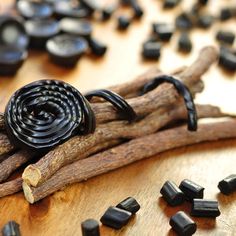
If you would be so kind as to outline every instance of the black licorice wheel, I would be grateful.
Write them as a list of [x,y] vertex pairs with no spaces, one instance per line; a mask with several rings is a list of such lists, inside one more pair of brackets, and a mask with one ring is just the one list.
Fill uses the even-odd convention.
[[27,85],[16,91],[7,104],[5,111],[5,120],[8,137],[15,147],[23,148],[38,152],[46,152],[75,135],[92,133],[95,129],[95,116],[88,102],[82,94],[75,88],[65,82],[53,80],[41,80]]
[[23,24],[21,20],[18,18],[10,16],[2,15],[0,18],[0,44],[3,45],[18,47],[18,48],[23,49],[27,48],[29,42],[29,38],[26,32]]
[[15,75],[19,68],[20,68],[27,57],[28,55],[27,51],[17,48],[10,46],[0,46],[0,75],[7,76],[11,76]]
[[33,19],[25,22],[25,25],[26,31],[30,38],[30,47],[33,48],[40,49],[44,49],[47,41],[49,39],[52,37],[56,36],[60,31],[59,24],[58,22],[52,19]]
[[53,12],[53,9],[51,5],[45,2],[38,2],[30,0],[29,1],[25,0],[21,0],[17,2],[17,8],[20,14],[25,18],[47,18],[51,16]]
[[70,35],[65,34],[54,37],[47,41],[46,46],[48,52],[53,62],[62,66],[67,67],[71,67],[75,66],[77,62],[84,52],[88,49],[88,45],[85,39],[84,39],[80,37],[71,35]]

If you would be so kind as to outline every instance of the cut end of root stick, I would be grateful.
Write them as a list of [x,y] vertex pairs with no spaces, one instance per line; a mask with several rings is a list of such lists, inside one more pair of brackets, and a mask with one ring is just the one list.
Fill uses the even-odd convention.
[[32,204],[34,203],[34,199],[31,188],[30,187],[27,183],[23,182],[22,185],[23,190],[24,194],[25,197],[28,202]]
[[31,165],[29,165],[24,171],[22,175],[23,181],[28,184],[35,187],[37,186],[41,178],[41,172],[36,168],[35,168]]

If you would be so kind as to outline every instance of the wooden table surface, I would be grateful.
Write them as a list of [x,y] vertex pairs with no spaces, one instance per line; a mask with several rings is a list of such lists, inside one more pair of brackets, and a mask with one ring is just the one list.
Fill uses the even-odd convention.
[[[228,175],[236,172],[236,140],[227,140],[225,141],[206,143],[172,150],[101,176],[94,178],[82,183],[74,184],[55,194],[33,205],[27,203],[22,193],[0,199],[0,228],[9,220],[15,219],[21,225],[22,235],[27,236],[68,236],[81,235],[80,223],[87,218],[99,219],[109,205],[115,205],[120,201],[129,196],[135,197],[141,203],[141,208],[136,217],[132,219],[128,226],[118,231],[102,226],[101,235],[109,236],[117,235],[140,236],[175,235],[170,229],[169,218],[179,210],[185,210],[189,212],[190,207],[187,203],[180,207],[170,208],[160,197],[159,191],[165,181],[170,179],[178,183],[187,177],[205,187],[205,198],[218,199],[222,215],[215,220],[194,218],[198,226],[197,235],[231,236],[236,235],[236,194],[227,197],[220,194],[217,187],[218,181]],[[176,52],[176,43],[177,33],[169,44],[165,45],[160,62],[144,62],[140,56],[141,45],[151,30],[151,23],[161,21],[172,22],[175,14],[183,8],[187,10],[193,1],[185,0],[181,6],[174,10],[163,12],[161,8],[161,1],[155,0],[139,0],[145,9],[145,15],[141,21],[134,22],[126,33],[117,32],[115,18],[106,23],[96,23],[94,27],[94,36],[103,41],[110,46],[105,58],[97,59],[86,56],[82,58],[77,67],[73,70],[63,69],[51,63],[46,53],[30,51],[29,58],[14,78],[0,78],[0,110],[4,111],[5,104],[14,91],[27,83],[41,79],[52,78],[63,80],[69,82],[83,92],[90,89],[100,88],[130,80],[152,66],[160,67],[163,71],[168,72],[181,66],[190,64],[196,56],[200,48],[205,45],[216,44],[214,37],[216,30],[223,26],[236,32],[235,19],[223,24],[215,24],[210,31],[194,30],[191,36],[194,41],[194,49],[192,55],[184,56]],[[204,77],[206,87],[203,94],[197,97],[197,102],[218,105],[225,111],[233,113],[236,109],[236,76],[224,72],[215,64]],[[215,14],[221,6],[235,2],[230,0],[221,1],[211,0],[209,10]],[[9,9],[10,0],[5,0],[0,3],[1,12]]]

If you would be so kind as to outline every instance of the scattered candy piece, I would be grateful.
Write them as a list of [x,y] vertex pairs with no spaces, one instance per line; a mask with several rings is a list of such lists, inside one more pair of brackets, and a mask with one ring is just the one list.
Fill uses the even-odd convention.
[[169,41],[171,38],[174,32],[174,28],[171,24],[161,23],[154,23],[153,26],[153,33],[156,34],[157,38],[162,41]]
[[161,44],[158,42],[145,42],[143,45],[143,50],[142,54],[145,59],[150,59],[155,60],[159,59],[159,58],[161,54]]
[[[219,182],[218,187],[223,194],[228,195],[234,192],[235,190],[236,192],[236,174],[233,174],[229,176]],[[235,68],[236,70],[236,65]]]
[[86,221],[82,222],[81,226],[82,232],[82,236],[100,236],[100,234],[99,225],[97,221],[93,219],[87,219]]
[[20,228],[19,224],[14,221],[11,221],[9,222],[5,225],[4,226],[2,230],[2,235],[5,236],[21,236]]
[[221,42],[231,45],[234,43],[235,38],[235,34],[232,32],[228,31],[224,31],[220,30],[221,31],[218,31],[216,35],[216,39]]
[[129,197],[125,199],[116,206],[118,208],[131,212],[133,214],[134,214],[139,211],[140,207],[139,203],[132,197]]
[[181,1],[182,0],[165,0],[163,4],[163,8],[166,9],[168,9],[176,7]]
[[131,22],[129,18],[127,16],[121,15],[123,16],[119,16],[118,19],[118,29],[122,30],[126,30],[129,26]]
[[192,43],[190,39],[189,34],[185,32],[181,33],[181,34],[178,41],[178,50],[182,52],[189,53],[187,52],[191,52],[192,48]]
[[88,43],[91,50],[94,55],[98,56],[102,56],[106,53],[107,49],[107,46],[104,44],[95,39],[90,37],[88,40]]
[[182,13],[178,16],[177,17],[175,21],[175,24],[178,29],[184,30],[188,30],[192,28],[193,27],[193,23],[191,18],[189,14],[184,12]]

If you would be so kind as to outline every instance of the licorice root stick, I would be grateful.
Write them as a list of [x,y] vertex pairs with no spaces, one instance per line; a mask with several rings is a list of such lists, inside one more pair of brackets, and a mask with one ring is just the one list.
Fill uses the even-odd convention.
[[7,153],[13,150],[14,148],[12,144],[10,142],[7,136],[8,135],[6,135],[2,133],[0,133],[0,155],[6,154]]
[[0,113],[0,130],[4,130],[5,128],[4,116],[3,113]]
[[4,183],[0,184],[0,197],[2,197],[6,196],[11,195],[18,192],[22,190],[22,181],[23,181],[21,177],[19,177],[15,179]]
[[157,133],[135,139],[111,149],[97,154],[85,159],[77,161],[62,168],[58,171],[48,180],[37,188],[27,185],[27,183],[23,182],[23,191],[28,202],[33,203],[59,190],[69,184],[76,183],[121,167],[142,159],[155,155],[164,151],[179,147],[207,141],[212,141],[216,140],[236,137],[236,119],[232,119],[222,122],[217,122],[206,124],[200,124],[197,132],[191,132],[187,131],[185,126],[162,131]]

